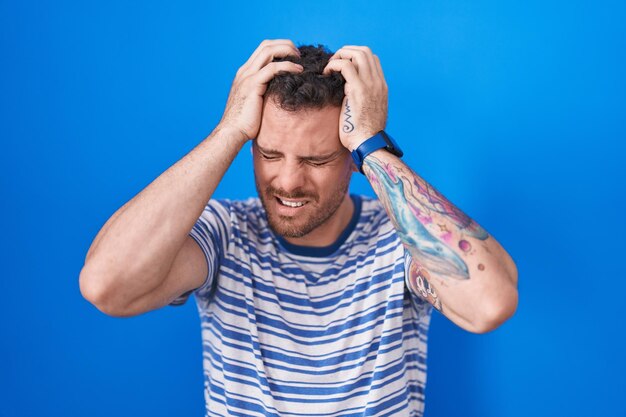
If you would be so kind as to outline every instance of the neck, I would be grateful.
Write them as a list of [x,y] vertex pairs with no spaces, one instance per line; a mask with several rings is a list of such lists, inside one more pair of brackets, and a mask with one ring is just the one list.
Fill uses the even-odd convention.
[[341,204],[334,214],[324,223],[303,237],[297,238],[283,238],[288,242],[292,244],[301,246],[322,247],[328,246],[334,243],[349,224],[355,209],[354,204],[349,194],[347,192]]

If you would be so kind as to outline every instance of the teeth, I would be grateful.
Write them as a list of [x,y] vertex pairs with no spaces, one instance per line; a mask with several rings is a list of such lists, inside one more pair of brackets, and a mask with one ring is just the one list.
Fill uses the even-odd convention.
[[281,203],[284,205],[291,207],[300,207],[304,205],[306,203],[302,202],[293,202],[287,201],[280,199]]

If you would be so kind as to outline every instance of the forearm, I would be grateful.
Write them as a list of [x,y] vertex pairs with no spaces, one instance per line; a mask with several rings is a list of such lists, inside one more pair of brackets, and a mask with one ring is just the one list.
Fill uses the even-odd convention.
[[113,215],[100,230],[89,249],[80,277],[81,290],[94,296],[114,298],[116,303],[123,305],[155,289],[162,283],[193,225],[202,212],[225,172],[245,142],[236,133],[218,128],[190,152],[163,173]]
[[497,326],[514,312],[517,304],[517,271],[511,258],[494,238],[394,155],[380,149],[365,158],[363,169],[394,225],[402,242],[410,253],[412,258],[410,281],[416,291],[457,324],[471,331],[486,331]]

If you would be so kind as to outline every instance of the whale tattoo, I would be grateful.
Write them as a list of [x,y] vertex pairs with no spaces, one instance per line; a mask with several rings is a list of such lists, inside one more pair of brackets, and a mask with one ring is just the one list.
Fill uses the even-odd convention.
[[432,235],[423,224],[419,221],[405,195],[405,184],[392,170],[386,169],[374,161],[375,158],[368,158],[363,163],[369,168],[368,177],[373,186],[385,189],[378,193],[382,203],[386,206],[387,210],[401,240],[406,246],[413,258],[432,275],[442,278],[450,278],[458,280],[469,280],[469,272],[466,264],[459,255]]

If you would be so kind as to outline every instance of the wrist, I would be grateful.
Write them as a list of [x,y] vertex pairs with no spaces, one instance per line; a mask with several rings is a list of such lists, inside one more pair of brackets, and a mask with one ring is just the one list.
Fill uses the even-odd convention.
[[237,128],[230,125],[220,123],[214,130],[213,134],[218,136],[241,147],[250,139],[248,137],[243,130]]
[[376,132],[369,134],[362,134],[350,139],[348,142],[347,140],[345,146],[351,153],[355,150],[362,144],[370,138],[376,134]]

